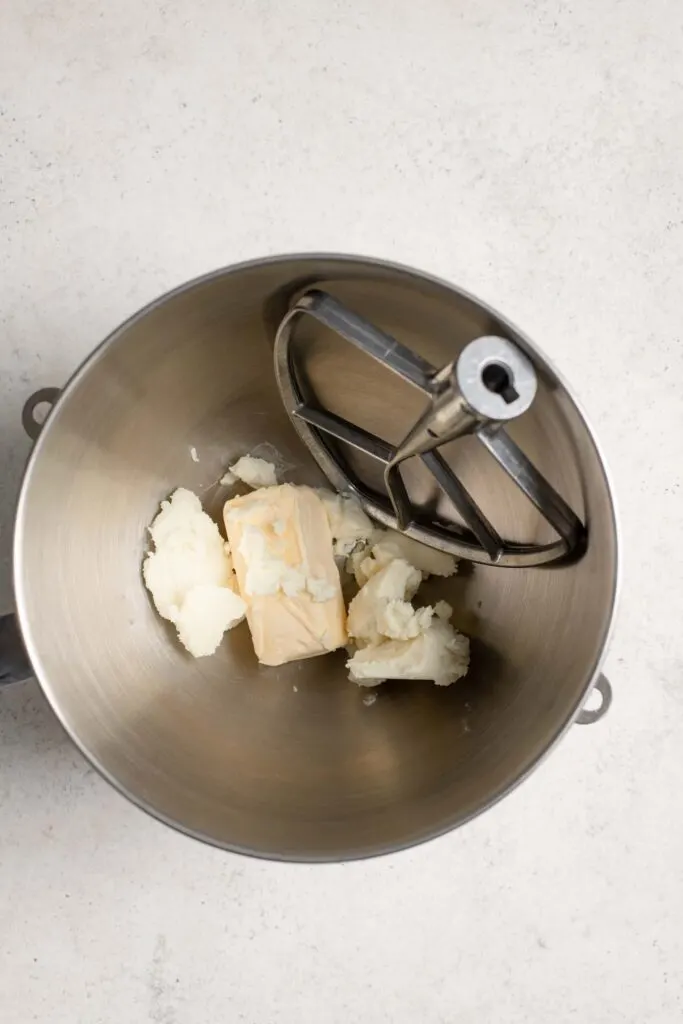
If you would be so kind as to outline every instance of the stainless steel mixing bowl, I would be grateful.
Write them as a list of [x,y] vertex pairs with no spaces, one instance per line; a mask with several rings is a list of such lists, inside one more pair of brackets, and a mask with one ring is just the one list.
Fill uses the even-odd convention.
[[[260,260],[219,271],[168,294],[129,320],[98,348],[64,389],[35,445],[24,479],[17,515],[14,569],[18,617],[35,674],[66,730],[101,773],[140,806],[183,831],[226,848],[274,858],[305,860],[347,859],[394,850],[446,832],[494,803],[529,773],[577,715],[596,679],[612,622],[617,581],[617,543],[614,509],[604,465],[587,422],[550,366],[508,322],[456,288],[404,268],[364,259],[302,256]],[[194,661],[181,650],[169,626],[155,614],[140,578],[147,526],[163,498],[178,485],[197,490],[218,515],[224,494],[216,483],[230,460],[265,443],[275,447],[293,482],[322,482],[318,471],[292,429],[276,391],[272,365],[273,332],[291,294],[316,281],[438,364],[446,363],[465,342],[481,334],[503,334],[534,353],[540,379],[539,397],[512,432],[543,472],[588,522],[591,542],[583,559],[565,567],[510,569],[465,566],[455,579],[427,584],[426,596],[447,598],[454,605],[456,624],[472,637],[472,668],[467,680],[446,690],[426,684],[386,684],[371,707],[346,675],[343,653],[275,669],[257,666],[245,625],[230,633],[215,656]],[[364,425],[386,435],[400,431],[410,399],[359,353],[321,343],[311,361],[327,399],[352,416],[362,408]],[[452,456],[467,485],[508,538],[540,537],[544,526],[483,453],[460,442]]]

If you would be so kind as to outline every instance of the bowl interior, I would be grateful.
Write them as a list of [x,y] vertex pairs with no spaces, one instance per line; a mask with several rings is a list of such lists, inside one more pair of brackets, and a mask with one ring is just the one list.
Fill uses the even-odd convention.
[[[617,569],[613,509],[601,462],[585,423],[551,369],[543,368],[538,400],[513,430],[519,443],[590,526],[589,551],[579,563],[567,567],[517,570],[463,565],[457,578],[425,584],[424,599],[446,598],[455,608],[454,622],[472,638],[472,667],[466,681],[445,690],[426,684],[384,684],[374,703],[347,679],[343,653],[279,668],[261,668],[255,659],[245,624],[228,634],[215,657],[194,660],[181,650],[169,625],[157,618],[140,577],[147,527],[161,500],[179,485],[195,489],[218,519],[227,492],[218,482],[228,463],[248,450],[274,457],[285,480],[318,484],[324,481],[284,414],[272,374],[272,336],[290,294],[313,279],[440,365],[481,333],[499,333],[525,344],[511,327],[453,289],[402,270],[359,260],[281,259],[226,270],[170,294],[120,328],[75,376],[33,451],[17,519],[16,588],[23,631],[38,677],[67,730],[100,770],[135,801],[182,829],[230,849],[291,859],[344,859],[394,849],[446,831],[491,803],[524,775],[555,740],[581,703],[601,656],[611,620]],[[417,396],[341,341],[307,338],[322,397],[343,414],[391,440],[399,407],[411,417]],[[454,444],[449,454],[469,488],[504,535],[511,539],[544,539],[546,527],[478,445]]]

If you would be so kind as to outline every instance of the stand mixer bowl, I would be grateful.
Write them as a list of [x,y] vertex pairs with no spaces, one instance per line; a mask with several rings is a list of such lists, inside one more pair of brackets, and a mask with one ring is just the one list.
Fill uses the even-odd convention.
[[[402,267],[365,259],[331,256],[292,256],[254,261],[218,271],[175,290],[135,315],[96,350],[62,391],[33,449],[21,491],[15,534],[15,584],[19,622],[35,674],[67,732],[100,772],[135,803],[182,831],[229,850],[272,858],[306,861],[343,860],[396,850],[444,833],[489,807],[529,774],[579,713],[598,675],[610,632],[617,588],[617,534],[610,485],[593,435],[570,393],[540,353],[505,319],[450,285]],[[421,591],[428,602],[444,598],[454,607],[454,624],[473,640],[469,677],[448,689],[420,683],[385,683],[370,706],[367,692],[347,680],[344,652],[272,669],[257,665],[245,623],[228,634],[214,657],[194,660],[181,649],[170,627],[156,615],[140,577],[147,527],[162,500],[179,485],[195,490],[217,518],[228,491],[217,482],[230,462],[247,452],[274,454],[285,480],[320,485],[326,482],[289,422],[275,384],[272,347],[275,331],[293,293],[320,283],[438,365],[446,364],[473,337],[496,334],[532,353],[539,379],[538,398],[510,432],[588,526],[586,554],[570,564],[512,569],[462,563],[457,577],[429,581]],[[328,400],[351,416],[362,406],[366,429],[400,436],[399,415],[411,399],[356,352],[329,344],[312,351],[310,363]],[[486,455],[463,442],[453,454],[460,476],[505,537],[543,542],[546,525]]]

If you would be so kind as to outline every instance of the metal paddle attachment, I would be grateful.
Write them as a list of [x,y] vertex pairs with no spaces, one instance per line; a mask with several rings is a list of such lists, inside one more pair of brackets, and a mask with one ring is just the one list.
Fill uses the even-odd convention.
[[[527,354],[509,340],[495,336],[478,337],[465,346],[456,359],[439,369],[322,290],[310,289],[294,302],[277,329],[274,352],[276,377],[284,405],[296,429],[333,485],[340,491],[355,493],[369,515],[383,524],[428,545],[472,561],[507,566],[532,566],[579,554],[585,542],[585,529],[579,518],[508,435],[503,426],[527,411],[535,399],[537,384],[535,369]],[[320,406],[304,384],[297,363],[295,324],[303,316],[311,316],[426,395],[424,411],[396,447]],[[559,539],[549,544],[523,544],[504,541],[439,452],[440,446],[465,435],[474,435],[553,528]],[[429,515],[412,503],[400,469],[403,462],[419,457],[461,517],[464,527]],[[370,491],[338,456],[335,442],[352,446],[382,464],[386,496]]]

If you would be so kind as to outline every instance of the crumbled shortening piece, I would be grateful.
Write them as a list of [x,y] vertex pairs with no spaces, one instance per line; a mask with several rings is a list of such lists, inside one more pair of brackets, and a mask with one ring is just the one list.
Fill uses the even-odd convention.
[[469,660],[469,641],[455,630],[447,620],[453,611],[446,601],[440,601],[433,607],[414,608],[411,601],[422,580],[422,572],[402,558],[395,558],[376,568],[351,602],[348,613],[347,630],[358,649],[352,654],[347,663],[351,679],[361,685],[377,685],[387,679],[431,679],[439,685],[448,685],[467,673]]
[[418,569],[425,577],[433,575],[447,577],[454,575],[457,571],[457,559],[450,555],[427,546],[393,530],[374,528],[365,546],[351,553],[346,564],[347,571],[355,577],[359,586],[363,586],[380,568],[395,558],[402,558]]
[[224,510],[226,529],[232,549],[240,590],[247,604],[247,617],[257,658],[264,664],[276,665],[325,653],[346,644],[345,614],[339,572],[334,562],[330,529],[324,506],[317,492],[310,488],[286,484],[255,491],[226,502]]
[[351,495],[340,495],[326,489],[319,489],[318,493],[323,503],[328,517],[330,528],[334,543],[334,552],[336,556],[344,557],[349,555],[360,542],[367,542],[373,533],[374,527],[371,521],[362,508],[357,498]]
[[410,602],[400,600],[392,600],[387,602],[377,619],[377,623],[383,637],[394,639],[409,639],[417,636],[428,628],[434,614],[434,609],[430,606],[415,609]]
[[351,680],[360,685],[375,686],[388,679],[407,680],[432,680],[439,686],[449,685],[466,674],[469,666],[469,639],[457,632],[451,624],[436,617],[425,631],[416,637],[408,640],[387,640],[382,643],[358,650],[347,662]]
[[190,449],[190,455],[192,460],[197,464],[200,460],[196,449],[193,445]]
[[181,643],[196,657],[212,654],[217,648],[225,631],[243,620],[247,611],[242,598],[229,588],[209,584],[193,587],[188,593],[180,608],[178,617],[175,623]]
[[229,550],[221,536],[216,525],[202,509],[200,499],[190,491],[182,488],[175,491],[169,501],[162,502],[161,509],[149,528],[155,549],[146,556],[143,565],[143,577],[160,615],[176,625],[181,642],[196,658],[215,652],[224,632],[245,618],[246,605],[237,592]]
[[[350,603],[348,611],[347,628],[350,637],[360,646],[379,643],[386,638],[406,639],[417,635],[420,631],[416,613],[409,600],[416,592],[421,582],[421,573],[402,559],[395,559],[380,570],[362,587]],[[429,619],[433,615],[430,608]]]
[[229,470],[227,470],[220,479],[219,483],[224,486],[232,486],[236,483],[238,478]]
[[[236,463],[229,467],[229,473],[254,489],[268,487],[277,485],[277,479],[275,466],[266,460],[253,456],[247,455],[240,458]],[[227,474],[220,481],[225,484]]]

